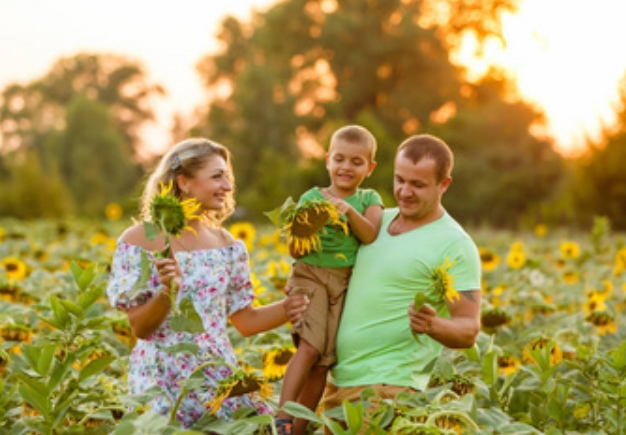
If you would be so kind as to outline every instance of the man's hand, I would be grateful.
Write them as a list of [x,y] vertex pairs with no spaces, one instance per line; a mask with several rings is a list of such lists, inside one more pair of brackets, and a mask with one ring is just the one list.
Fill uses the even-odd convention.
[[418,334],[430,334],[433,330],[433,322],[437,315],[435,310],[425,303],[418,311],[415,311],[413,302],[412,301],[408,312],[411,330]]

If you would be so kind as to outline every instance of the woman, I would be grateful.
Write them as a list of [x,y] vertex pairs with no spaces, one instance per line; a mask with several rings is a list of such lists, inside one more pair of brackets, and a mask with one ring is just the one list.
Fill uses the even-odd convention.
[[[235,239],[220,225],[234,210],[234,184],[229,152],[225,147],[205,139],[189,139],[179,143],[165,154],[148,180],[142,196],[141,219],[150,221],[150,205],[152,198],[171,182],[171,193],[181,201],[193,198],[200,204],[201,219],[188,219],[186,226],[191,229],[171,239],[171,258],[159,259],[152,253],[164,250],[166,242],[163,234],[150,241],[141,223],[131,226],[119,238],[113,260],[107,292],[111,305],[126,312],[132,329],[138,340],[130,358],[128,377],[130,393],[137,394],[157,385],[164,391],[151,404],[153,409],[163,414],[168,413],[180,394],[181,383],[199,366],[211,361],[224,361],[231,365],[238,365],[227,332],[228,319],[244,337],[272,329],[290,320],[294,323],[306,308],[306,297],[290,296],[284,300],[256,308],[252,306],[254,295],[250,274],[248,253],[243,242]],[[218,381],[233,373],[227,365],[216,366],[210,365],[203,369],[204,379],[203,386],[185,395],[177,412],[177,419],[186,427],[190,427],[205,411],[205,405],[213,398]],[[195,310],[201,317],[204,329],[202,333],[178,332],[171,329],[171,296],[179,301],[184,298],[191,300]],[[256,408],[259,413],[272,413],[271,408],[261,400],[247,395],[225,399],[216,416],[228,419],[235,410],[244,406]],[[152,261],[151,277],[138,293],[135,285],[140,281],[142,253],[146,253]],[[196,355],[168,353],[167,348],[180,343],[195,343],[200,349]]]

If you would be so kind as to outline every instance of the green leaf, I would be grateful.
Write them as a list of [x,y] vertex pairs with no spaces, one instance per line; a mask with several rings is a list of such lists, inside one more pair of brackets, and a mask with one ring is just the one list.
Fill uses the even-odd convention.
[[479,362],[480,360],[480,352],[478,347],[476,343],[471,347],[466,349],[463,349],[463,352],[468,359],[473,362]]
[[483,379],[486,384],[490,386],[494,385],[498,377],[498,371],[497,358],[498,354],[497,350],[491,350],[484,355],[482,366],[482,373]]
[[626,366],[626,342],[623,342],[618,348],[613,350],[611,354],[613,366],[619,370],[623,370]]
[[102,371],[114,361],[116,360],[116,356],[105,356],[91,361],[80,371],[79,380],[81,382],[89,377]]
[[342,405],[344,413],[348,426],[352,433],[356,433],[360,430],[363,425],[364,406],[362,402],[358,402],[355,406],[347,400],[344,400]]
[[96,274],[96,270],[95,265],[91,264],[87,268],[83,269],[74,261],[70,265],[70,270],[73,276],[74,280],[81,291],[84,291],[93,281]]
[[272,223],[279,228],[282,228],[285,224],[289,223],[293,216],[297,207],[297,205],[292,198],[293,197],[288,197],[282,205],[268,212],[262,213],[267,216]]
[[103,283],[102,285],[92,286],[78,296],[78,304],[85,310],[95,303],[105,292],[105,286]]
[[170,326],[173,331],[180,332],[201,333],[205,331],[201,318],[196,311],[191,300],[187,298],[183,298],[180,302],[179,309],[180,307],[180,314],[173,315],[170,320]]
[[150,241],[153,241],[160,233],[159,226],[154,223],[146,221],[143,221],[143,226],[146,238]]
[[23,373],[15,373],[16,378],[17,378],[21,385],[27,386],[34,392],[38,395],[43,397],[47,399],[49,391],[44,383]]
[[68,312],[79,318],[83,316],[83,309],[77,304],[72,301],[65,299],[60,299],[59,301]]
[[323,424],[323,420],[314,412],[308,408],[296,402],[288,401],[283,405],[282,409],[292,416],[296,418],[300,418],[319,423],[319,424]]
[[149,280],[152,274],[151,263],[150,259],[145,251],[142,250],[140,256],[140,275],[135,283],[131,289],[130,289],[128,297],[133,300],[142,291],[146,289]]
[[41,346],[41,350],[37,359],[37,372],[44,377],[48,375],[51,364],[58,345],[52,344]]
[[188,354],[194,356],[198,354],[200,349],[196,343],[180,343],[163,349],[167,352],[171,354],[179,354],[177,353]]
[[25,384],[20,384],[18,389],[21,396],[28,404],[45,416],[49,416],[49,410],[50,402],[47,394],[42,394],[29,386]]
[[55,320],[58,325],[60,325],[61,329],[65,328],[70,320],[70,317],[67,311],[61,304],[58,297],[55,295],[50,295],[50,305],[52,309]]
[[28,344],[22,344],[21,349],[23,355],[30,367],[34,370],[39,374],[43,376],[43,374],[39,372],[39,366],[38,362],[41,351],[41,347]]

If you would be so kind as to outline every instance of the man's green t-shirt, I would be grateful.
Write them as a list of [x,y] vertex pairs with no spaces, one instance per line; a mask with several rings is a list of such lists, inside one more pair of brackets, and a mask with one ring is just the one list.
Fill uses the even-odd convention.
[[[360,246],[349,285],[337,339],[337,363],[332,370],[331,382],[340,387],[373,385],[381,383],[410,387],[423,391],[427,386],[434,364],[443,346],[423,333],[418,344],[409,327],[408,308],[418,290],[432,292],[430,270],[445,263],[446,259],[455,263],[447,272],[454,278],[454,287],[459,291],[479,290],[481,286],[481,265],[477,247],[471,238],[455,220],[447,214],[432,223],[400,235],[391,236],[388,232],[389,223],[398,215],[398,208],[384,210],[381,229],[377,238],[373,243]],[[440,316],[449,317],[447,305],[443,302],[431,304]]]
[[[327,223],[319,235],[321,243],[321,250],[312,252],[297,260],[312,265],[322,267],[331,267],[336,268],[352,266],[355,260],[357,251],[360,244],[358,240],[351,230],[346,234],[341,226],[333,225]],[[383,205],[381,197],[375,190],[369,189],[358,189],[354,194],[343,199],[348,203],[359,213],[363,214],[368,207],[374,205]],[[322,200],[324,197],[318,187],[314,187],[303,194],[298,201],[300,205],[306,200]],[[342,216],[342,220],[347,220],[347,216]]]

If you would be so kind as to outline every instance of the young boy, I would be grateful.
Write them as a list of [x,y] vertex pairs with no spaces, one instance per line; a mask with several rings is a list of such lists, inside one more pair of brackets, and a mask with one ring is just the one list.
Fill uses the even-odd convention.
[[[297,349],[289,364],[283,382],[279,404],[280,408],[288,401],[297,401],[313,410],[317,409],[325,384],[306,382],[313,370],[317,371],[316,379],[325,379],[324,375],[335,361],[335,341],[347,285],[358,247],[360,243],[370,243],[376,239],[380,227],[383,205],[380,195],[372,189],[361,189],[360,184],[371,174],[375,167],[376,140],[368,130],[358,125],[348,125],[337,130],[332,136],[325,163],[330,177],[330,186],[325,188],[314,187],[302,195],[299,201],[327,199],[335,205],[342,218],[347,220],[349,230],[347,235],[342,227],[327,223],[319,235],[321,248],[301,256],[291,245],[291,255],[296,259],[287,285],[292,293],[303,293],[308,295],[310,302],[307,310],[292,332]],[[294,425],[291,416],[281,409],[277,414],[276,424],[279,435],[300,434],[305,433],[307,421],[298,419]]]

